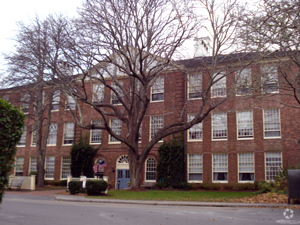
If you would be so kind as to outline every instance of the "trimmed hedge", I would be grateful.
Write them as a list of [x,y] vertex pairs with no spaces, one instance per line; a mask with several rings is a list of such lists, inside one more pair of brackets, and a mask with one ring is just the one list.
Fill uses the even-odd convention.
[[82,193],[83,191],[82,185],[82,181],[70,181],[68,186],[69,186],[68,188],[71,195],[78,194],[78,193]]
[[101,195],[101,193],[105,191],[107,189],[108,185],[108,183],[106,181],[102,180],[87,180],[86,183],[86,194],[89,195]]

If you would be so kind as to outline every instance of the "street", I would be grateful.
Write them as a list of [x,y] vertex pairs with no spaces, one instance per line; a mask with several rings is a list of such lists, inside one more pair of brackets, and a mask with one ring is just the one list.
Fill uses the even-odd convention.
[[300,210],[296,210],[290,211],[278,208],[274,209],[270,208],[244,208],[222,207],[200,207],[168,206],[146,205],[122,204],[117,204],[107,203],[103,204],[95,203],[55,201],[53,197],[20,196],[18,195],[6,195],[0,209],[0,225],[7,225],[79,225],[83,224],[88,225],[114,225],[118,224],[125,225],[177,225],[186,224],[190,225],[199,224],[213,224],[218,225],[241,224],[245,225],[262,224],[266,225],[271,224],[300,224]]

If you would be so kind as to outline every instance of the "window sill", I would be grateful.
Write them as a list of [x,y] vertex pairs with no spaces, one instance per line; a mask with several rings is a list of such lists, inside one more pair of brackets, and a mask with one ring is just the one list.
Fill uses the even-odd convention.
[[202,142],[204,140],[202,139],[188,139],[188,142]]

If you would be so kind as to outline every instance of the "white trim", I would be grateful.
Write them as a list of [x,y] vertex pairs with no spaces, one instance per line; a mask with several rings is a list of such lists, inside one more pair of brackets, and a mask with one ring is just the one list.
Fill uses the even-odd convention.
[[[269,109],[263,109],[263,133],[264,139],[280,139],[281,137],[281,118],[280,113],[281,115],[281,110],[278,108],[271,108]],[[279,136],[273,137],[266,137],[265,134],[266,133],[265,128],[265,111],[268,110],[278,110],[279,127],[279,130],[276,131],[280,133],[280,135]]]
[[[253,140],[254,138],[254,132],[253,117],[253,110],[242,110],[240,111],[236,111],[236,128],[237,140]],[[239,137],[239,124],[238,113],[242,113],[243,112],[250,112],[251,114],[252,124],[251,122],[252,128],[252,135],[253,133],[252,137]],[[247,129],[249,129],[248,127]]]

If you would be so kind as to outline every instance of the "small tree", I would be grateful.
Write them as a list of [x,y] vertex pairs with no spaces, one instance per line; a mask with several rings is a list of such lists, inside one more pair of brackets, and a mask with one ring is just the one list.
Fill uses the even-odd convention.
[[2,198],[6,187],[8,184],[9,179],[8,178],[8,172],[12,169],[15,155],[16,151],[16,147],[22,135],[23,131],[25,116],[22,111],[0,98],[0,138],[1,142],[0,149],[0,203],[2,202]]
[[167,187],[180,183],[184,181],[184,146],[183,141],[181,137],[177,137],[179,138],[175,138],[168,142],[164,142],[163,145],[160,146],[159,151],[159,155],[160,157],[158,162],[157,171],[157,182],[161,184],[162,186]]
[[96,154],[98,149],[96,149],[96,150],[89,145],[88,142],[81,137],[78,143],[73,145],[71,151],[71,173],[73,177],[78,177],[82,175],[89,177],[93,177],[94,176],[93,165],[93,160]]

